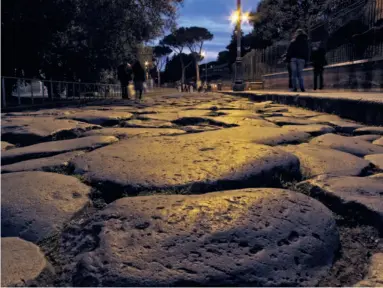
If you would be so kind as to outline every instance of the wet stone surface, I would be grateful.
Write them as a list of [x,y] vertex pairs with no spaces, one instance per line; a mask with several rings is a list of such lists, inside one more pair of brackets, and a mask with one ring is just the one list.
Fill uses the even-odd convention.
[[2,210],[2,264],[2,286],[292,286],[347,286],[380,284],[376,255],[383,252],[382,228],[382,127],[365,126],[337,116],[270,102],[252,102],[247,99],[216,93],[179,93],[172,89],[147,95],[140,104],[130,100],[112,99],[96,101],[86,105],[7,113],[2,113]]

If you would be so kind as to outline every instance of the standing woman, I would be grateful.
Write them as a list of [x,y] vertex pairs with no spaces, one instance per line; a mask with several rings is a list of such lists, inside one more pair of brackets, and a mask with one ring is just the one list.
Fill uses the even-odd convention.
[[297,29],[295,36],[290,45],[287,52],[286,58],[291,60],[290,61],[292,76],[292,87],[294,92],[298,91],[297,90],[297,80],[299,83],[299,85],[302,92],[305,92],[304,86],[303,75],[303,70],[308,60],[309,55],[308,38],[304,31],[301,29]]
[[139,100],[142,100],[143,86],[145,79],[145,71],[139,61],[137,60],[133,65],[132,70],[134,77],[134,85],[136,93],[136,98],[138,97]]
[[318,87],[318,77],[319,79],[319,90],[323,89],[324,85],[323,76],[324,68],[327,64],[326,57],[326,50],[325,52],[323,41],[322,41],[313,45],[313,49],[311,55],[311,60],[314,70],[313,68],[314,74],[314,89],[315,91]]

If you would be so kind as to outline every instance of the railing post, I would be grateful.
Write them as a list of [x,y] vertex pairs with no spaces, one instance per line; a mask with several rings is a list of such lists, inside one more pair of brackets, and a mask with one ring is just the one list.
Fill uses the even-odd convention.
[[45,95],[44,90],[45,90],[44,87],[45,89],[44,82],[45,81],[41,81],[42,83],[42,101],[44,104],[44,97]]
[[53,87],[53,83],[51,78],[50,82],[51,92],[51,100],[53,101],[54,94]]
[[30,84],[31,88],[31,100],[32,104],[34,104],[34,100],[33,89],[33,80],[31,80],[31,86]]
[[6,97],[5,90],[6,92],[5,87],[5,80],[3,76],[2,81],[2,103],[3,105],[1,106],[6,107]]
[[18,85],[22,82],[19,83],[17,79],[16,85],[17,85],[18,99],[18,105],[21,105],[20,90],[20,86]]

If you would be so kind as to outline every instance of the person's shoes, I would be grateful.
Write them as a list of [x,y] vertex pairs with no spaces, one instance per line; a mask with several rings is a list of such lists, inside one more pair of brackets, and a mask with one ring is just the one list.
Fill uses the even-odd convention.
[[301,89],[302,92],[305,92],[305,89]]
[[297,92],[297,89],[293,89],[292,92]]

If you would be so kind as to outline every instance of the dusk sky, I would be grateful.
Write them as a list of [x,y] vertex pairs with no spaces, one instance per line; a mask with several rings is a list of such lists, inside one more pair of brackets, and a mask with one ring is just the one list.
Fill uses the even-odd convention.
[[[230,23],[229,16],[236,8],[236,0],[184,0],[184,3],[179,12],[178,26],[190,27],[191,26],[198,26],[207,28],[214,36],[213,40],[205,43],[204,48],[207,54],[207,61],[214,61],[220,51],[225,50],[225,48],[229,43],[234,26]],[[243,11],[247,11],[254,10],[257,6],[259,0],[242,0]],[[243,25],[242,29],[243,29],[245,33],[252,31],[250,25]]]

